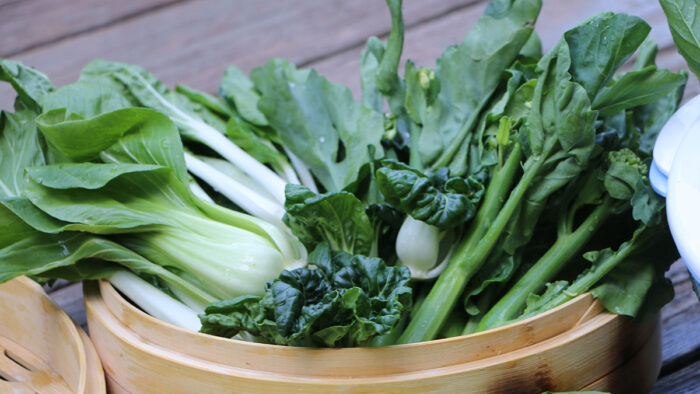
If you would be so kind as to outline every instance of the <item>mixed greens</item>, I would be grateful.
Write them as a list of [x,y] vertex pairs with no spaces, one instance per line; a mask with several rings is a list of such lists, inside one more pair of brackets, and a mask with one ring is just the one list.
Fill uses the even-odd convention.
[[423,341],[493,328],[546,311],[590,290],[611,312],[638,317],[657,310],[674,296],[664,273],[677,255],[665,221],[664,202],[651,189],[647,175],[654,140],[679,103],[688,76],[655,67],[656,46],[647,36],[651,27],[638,17],[602,12],[570,30],[544,55],[534,27],[542,3],[538,0],[493,0],[463,42],[446,48],[433,69],[407,61],[399,73],[404,39],[401,0],[387,0],[393,28],[386,42],[370,37],[361,59],[362,101],[355,101],[349,89],[278,58],[245,74],[233,65],[225,71],[217,97],[182,85],[170,89],[141,67],[101,60],[87,64],[77,82],[56,89],[43,74],[19,63],[0,59],[0,79],[10,83],[18,94],[14,110],[0,115],[0,283],[22,274],[40,281],[107,278],[137,305],[162,320],[211,334],[293,346],[375,346]]

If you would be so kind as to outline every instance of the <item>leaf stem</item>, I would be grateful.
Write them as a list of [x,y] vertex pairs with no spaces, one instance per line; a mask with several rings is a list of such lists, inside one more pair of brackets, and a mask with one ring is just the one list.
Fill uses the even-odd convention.
[[539,290],[558,273],[561,268],[584,246],[597,231],[611,213],[612,201],[611,197],[606,197],[602,204],[598,205],[578,228],[574,232],[560,237],[523,277],[504,295],[484,317],[477,328],[477,332],[500,326],[514,318],[520,313],[526,302],[528,295]]
[[434,285],[421,307],[417,310],[407,328],[399,339],[399,343],[410,343],[430,340],[436,337],[442,325],[451,311],[469,279],[476,273],[499,237],[510,217],[522,198],[530,182],[537,172],[543,161],[537,161],[538,165],[529,165],[517,187],[512,191],[504,206],[503,201],[510,188],[519,167],[522,151],[519,143],[515,145],[503,167],[495,172],[480,208],[465,238],[458,247],[447,266]]

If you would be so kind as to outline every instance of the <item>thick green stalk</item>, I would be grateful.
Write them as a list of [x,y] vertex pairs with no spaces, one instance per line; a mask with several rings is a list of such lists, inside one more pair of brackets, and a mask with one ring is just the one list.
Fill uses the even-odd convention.
[[482,204],[464,240],[460,243],[445,269],[432,288],[425,301],[412,317],[408,327],[399,339],[399,343],[410,343],[430,340],[436,337],[442,325],[451,311],[469,279],[476,273],[497,241],[507,222],[522,198],[530,182],[542,165],[543,160],[528,161],[525,166],[526,170],[517,187],[512,191],[504,206],[502,203],[509,190],[517,172],[522,154],[521,147],[517,143],[503,167],[496,171],[488,188]]
[[404,33],[404,24],[401,10],[402,4],[402,0],[385,0],[390,10],[392,22],[392,29],[389,36],[384,54],[378,67],[376,80],[377,88],[383,95],[391,95],[400,85],[400,81],[398,75],[398,68],[403,47]]
[[550,301],[537,309],[542,311],[551,309],[568,301],[587,291],[615,267],[627,258],[642,244],[649,241],[649,239],[644,238],[633,242],[627,242],[623,243],[613,257],[605,260],[600,264],[585,272],[574,281],[566,290]]
[[524,276],[509,290],[484,317],[477,328],[477,332],[500,326],[513,319],[521,312],[529,294],[537,292],[559,272],[566,264],[591,238],[611,213],[612,199],[606,198],[602,204],[596,207],[586,219],[574,232],[561,236]]

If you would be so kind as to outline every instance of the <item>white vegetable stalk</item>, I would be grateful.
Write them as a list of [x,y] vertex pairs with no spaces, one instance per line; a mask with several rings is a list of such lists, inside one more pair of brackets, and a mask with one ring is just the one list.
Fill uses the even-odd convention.
[[243,185],[243,186],[275,203],[276,201],[274,197],[263,187],[231,163],[226,160],[212,157],[194,155],[194,157],[200,160],[214,169]]
[[189,115],[173,105],[158,92],[140,75],[135,76],[140,79],[143,86],[150,90],[153,96],[171,112],[171,120],[180,126],[186,135],[206,145],[239,168],[268,190],[279,203],[283,204],[285,199],[284,191],[286,183],[282,178],[263,164],[259,162],[217,130],[204,122]]
[[286,182],[274,172],[248,154],[215,129],[203,122],[190,118],[187,125],[196,131],[196,134],[191,134],[192,137],[203,143],[213,149],[223,157],[235,165],[255,180],[269,192],[280,203],[284,203]]
[[176,300],[131,272],[125,271],[118,271],[109,278],[111,284],[147,313],[155,318],[182,328],[198,331],[201,329],[201,323],[196,313],[186,305]]
[[190,154],[185,153],[185,159],[186,165],[189,171],[209,184],[217,191],[225,196],[249,213],[262,219],[274,224],[282,225],[281,219],[284,214],[284,209],[282,205],[263,196],[234,179],[215,169],[215,168]]
[[195,180],[191,179],[189,183],[189,185],[190,189],[195,196],[200,199],[206,202],[210,203],[214,203],[213,199],[203,190]]
[[315,193],[318,193],[318,189],[316,185],[312,175],[309,170],[302,161],[287,148],[285,146],[285,152],[289,158],[292,165],[296,170],[301,180],[301,183]]
[[396,245],[396,252],[399,259],[403,265],[409,268],[412,279],[430,279],[438,276],[446,266],[448,259],[452,252],[452,247],[440,264],[437,264],[440,253],[441,242],[446,234],[438,228],[408,216],[407,216],[402,225],[397,236]]

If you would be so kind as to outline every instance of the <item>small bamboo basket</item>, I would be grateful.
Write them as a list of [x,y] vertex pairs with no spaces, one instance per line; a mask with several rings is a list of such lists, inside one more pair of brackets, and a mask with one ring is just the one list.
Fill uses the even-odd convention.
[[148,316],[124,299],[107,281],[85,283],[86,309],[91,336],[105,368],[108,388],[113,393],[165,392],[169,393],[222,392],[276,393],[285,392],[315,393],[342,392],[422,393],[427,392],[494,393],[540,393],[544,390],[566,391],[583,389],[617,392],[648,392],[656,381],[661,359],[660,324],[658,316],[636,324],[630,319],[604,312],[602,306],[587,293],[557,308],[530,319],[481,333],[414,344],[375,348],[321,349],[287,347],[246,342],[210,336],[178,328]]
[[19,277],[0,285],[0,393],[75,393],[98,394],[106,392],[105,380],[101,364],[95,349],[83,330],[76,326],[67,314],[52,301],[38,284],[26,277]]

